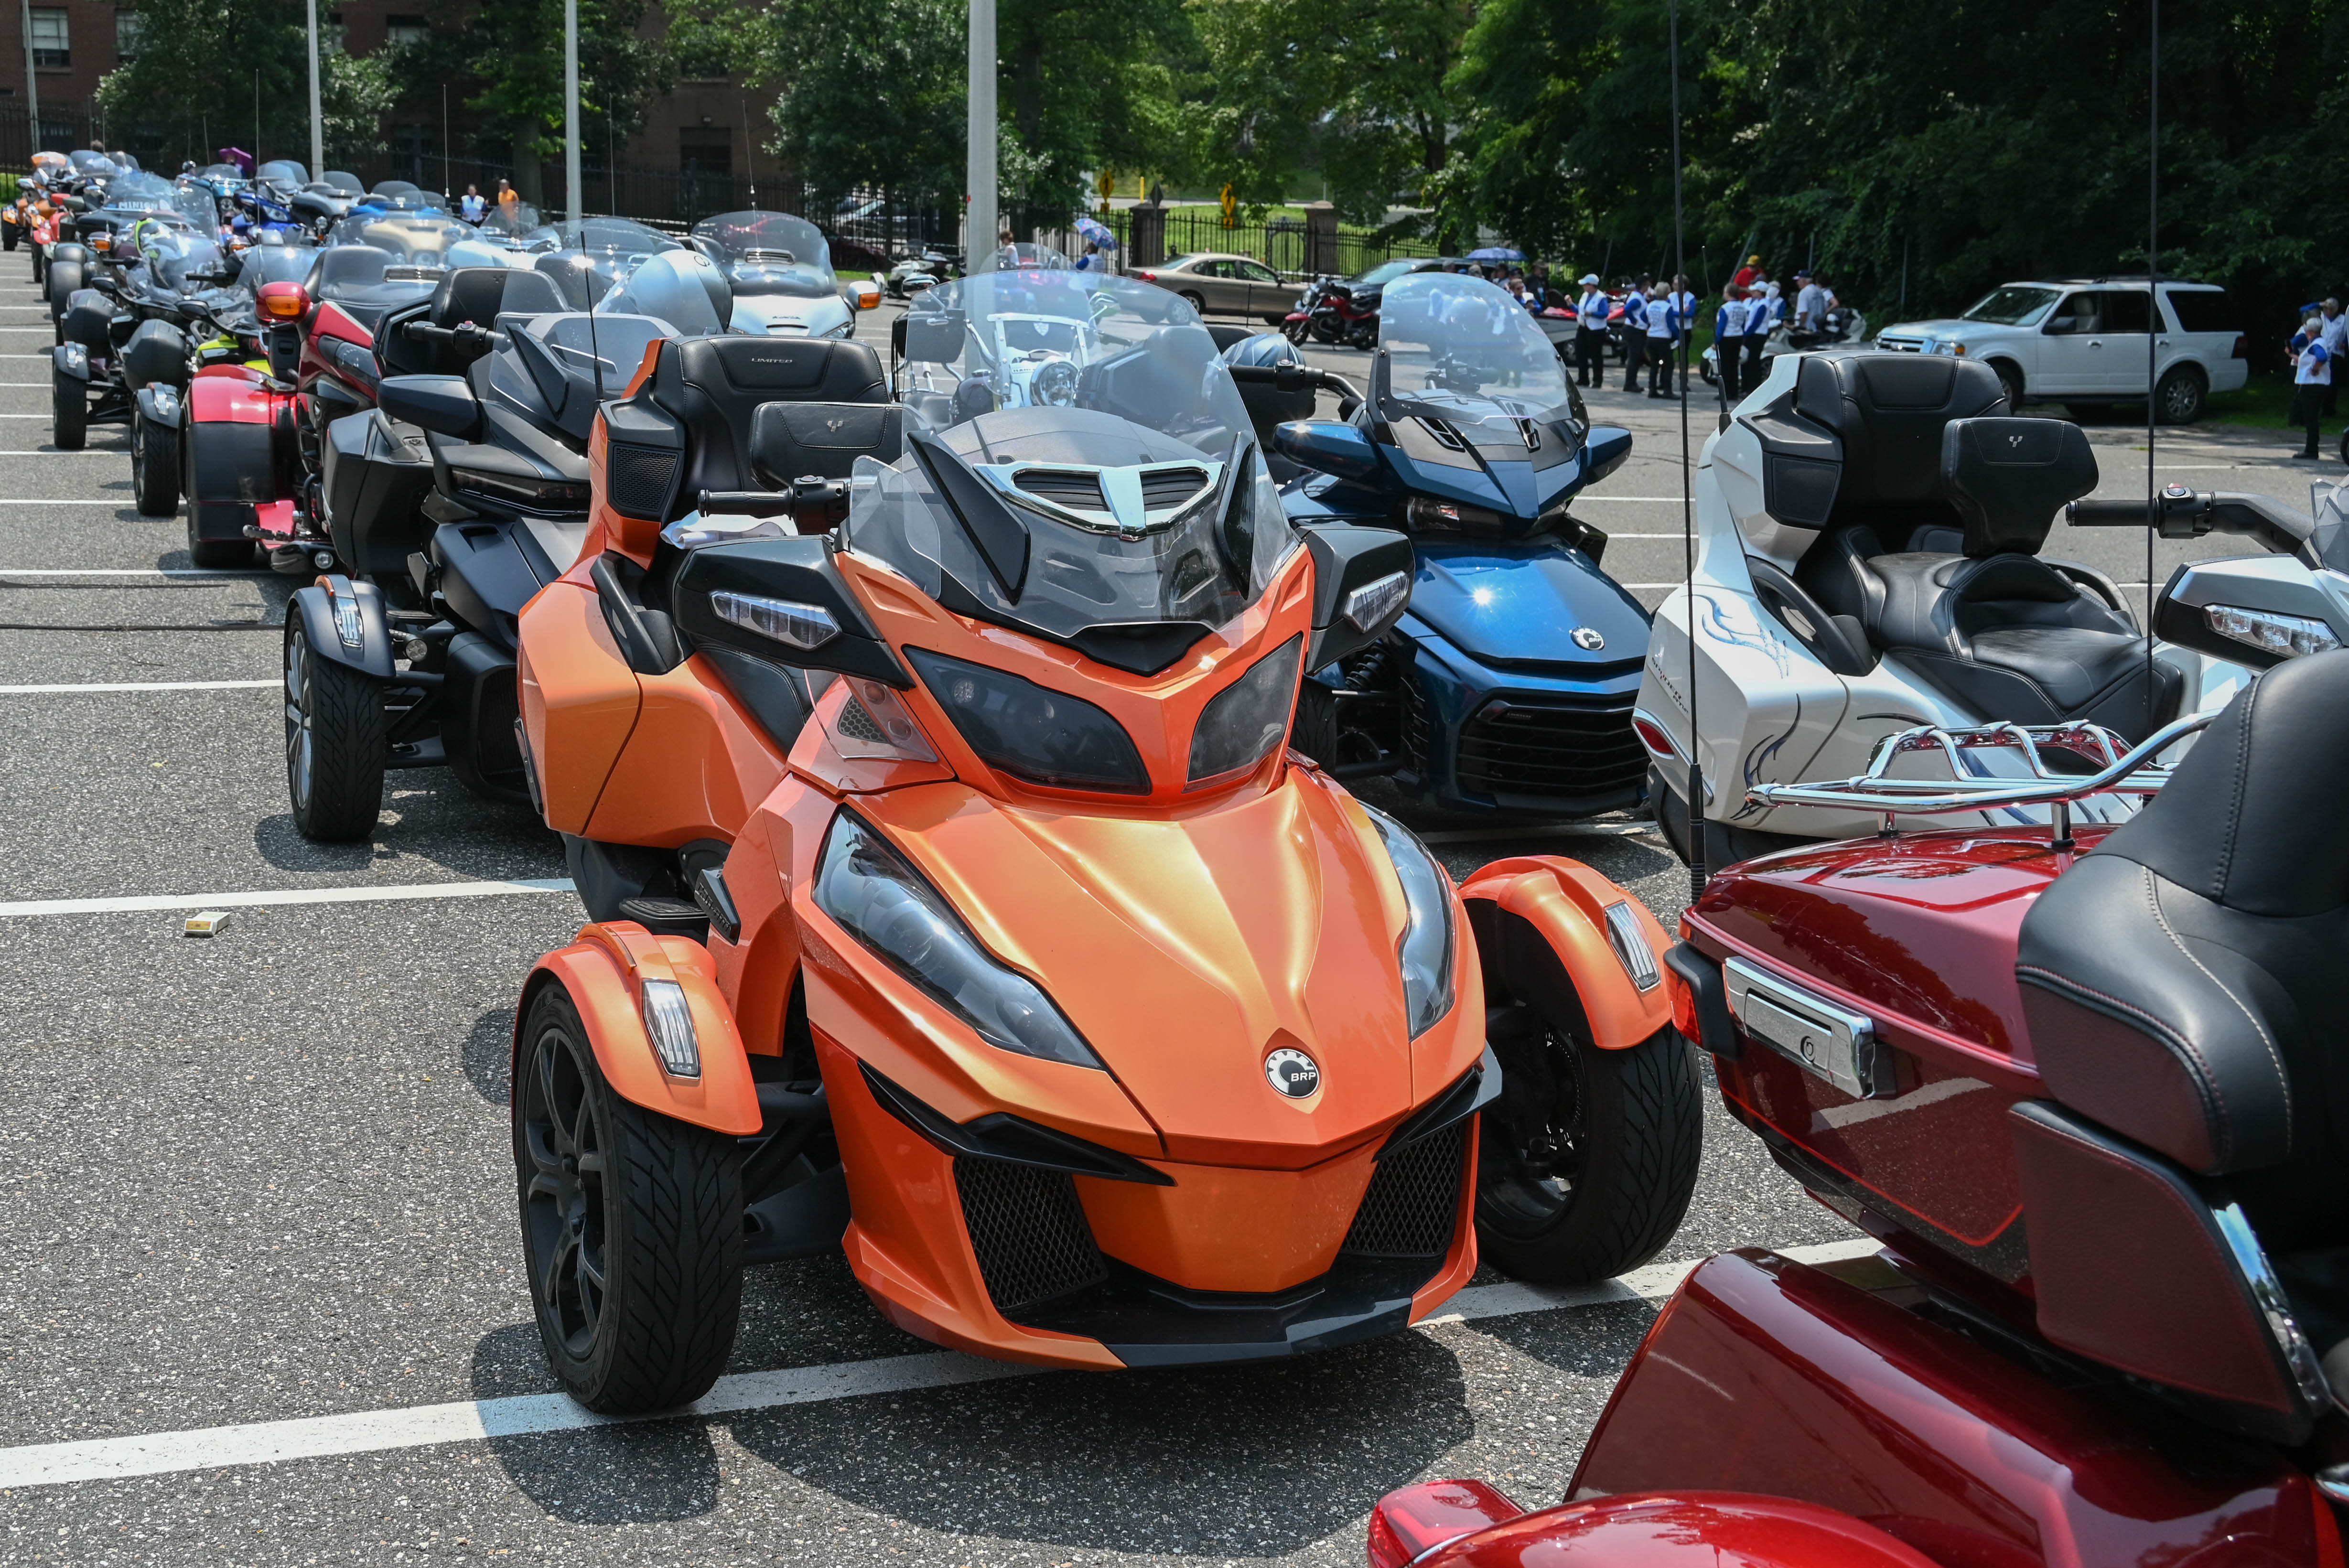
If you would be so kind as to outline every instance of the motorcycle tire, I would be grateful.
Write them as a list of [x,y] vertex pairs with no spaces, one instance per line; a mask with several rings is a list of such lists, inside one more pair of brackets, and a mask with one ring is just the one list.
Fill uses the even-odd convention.
[[533,1315],[550,1367],[573,1398],[595,1412],[627,1414],[675,1408],[706,1393],[726,1367],[739,1327],[744,1249],[742,1164],[736,1140],[634,1105],[615,1093],[603,1077],[576,1006],[560,983],[541,989],[525,1016],[512,1084],[513,1152]]
[[1652,1260],[1670,1242],[1689,1208],[1701,1161],[1703,1117],[1702,1084],[1692,1045],[1669,1025],[1633,1047],[1603,1051],[1583,1037],[1579,1021],[1547,1020],[1522,1005],[1496,1016],[1492,1045],[1503,1068],[1503,1096],[1482,1113],[1475,1214],[1480,1257],[1513,1277],[1545,1284],[1590,1283],[1613,1277]]
[[1302,346],[1307,340],[1308,333],[1307,323],[1303,320],[1284,322],[1282,327],[1284,336],[1293,345]]
[[136,509],[143,516],[164,518],[176,514],[180,501],[180,430],[134,415],[132,439],[133,488]]
[[305,838],[322,842],[350,841],[370,835],[379,819],[388,752],[382,684],[361,672],[321,655],[308,645],[295,615],[285,643],[285,684],[288,789],[295,826]]
[[86,448],[88,404],[85,384],[53,366],[53,445],[61,451],[79,451]]

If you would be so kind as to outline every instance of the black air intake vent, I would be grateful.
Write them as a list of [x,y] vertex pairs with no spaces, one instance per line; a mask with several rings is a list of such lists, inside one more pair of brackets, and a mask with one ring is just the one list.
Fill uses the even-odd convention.
[[606,460],[607,502],[614,511],[629,517],[663,521],[681,463],[681,453],[615,441],[609,444]]
[[1179,506],[1194,498],[1205,488],[1207,477],[1206,469],[1193,468],[1176,468],[1144,471],[1141,479],[1141,488],[1145,509],[1157,511]]
[[1006,1316],[1104,1281],[1109,1274],[1068,1174],[986,1159],[957,1156],[954,1161],[956,1182],[970,1239],[992,1303]]
[[1456,1229],[1468,1130],[1477,1123],[1472,1116],[1381,1159],[1341,1249],[1341,1253],[1377,1257],[1439,1257],[1449,1252]]
[[1016,488],[1026,493],[1075,511],[1107,512],[1109,508],[1096,478],[1089,473],[1023,468],[1015,474]]

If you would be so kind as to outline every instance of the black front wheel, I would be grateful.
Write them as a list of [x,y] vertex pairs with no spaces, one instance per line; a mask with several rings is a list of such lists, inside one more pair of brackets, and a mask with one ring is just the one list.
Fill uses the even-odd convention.
[[177,511],[180,496],[180,430],[134,415],[132,447],[134,501],[141,516],[170,517]]
[[1701,1088],[1692,1047],[1669,1025],[1631,1048],[1603,1050],[1519,1006],[1496,1015],[1491,1043],[1503,1068],[1503,1095],[1483,1112],[1475,1211],[1480,1253],[1485,1261],[1518,1278],[1543,1283],[1588,1283],[1617,1276],[1654,1258],[1671,1240],[1686,1212],[1700,1167],[1702,1120]]
[[534,1314],[550,1366],[574,1399],[593,1410],[616,1415],[674,1408],[706,1394],[723,1369],[737,1335],[742,1275],[743,1230],[740,1157],[735,1140],[637,1107],[616,1095],[604,1078],[572,998],[556,984],[541,990],[526,1014],[512,1089],[513,1146],[526,1263]]
[[304,837],[318,841],[345,841],[370,835],[379,817],[387,760],[386,718],[380,684],[365,674],[320,655],[308,643],[295,614],[285,644],[285,682],[288,786],[295,825]]
[[59,450],[82,450],[86,445],[88,420],[88,399],[85,383],[52,365],[53,398],[53,444]]

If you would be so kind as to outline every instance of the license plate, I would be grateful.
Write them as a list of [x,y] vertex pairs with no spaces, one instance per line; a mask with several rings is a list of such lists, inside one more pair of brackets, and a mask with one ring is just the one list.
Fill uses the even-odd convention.
[[1872,1020],[1781,979],[1734,956],[1724,963],[1723,973],[1730,1010],[1742,1029],[1816,1077],[1855,1099],[1874,1098],[1892,1092],[1889,1056],[1877,1038]]

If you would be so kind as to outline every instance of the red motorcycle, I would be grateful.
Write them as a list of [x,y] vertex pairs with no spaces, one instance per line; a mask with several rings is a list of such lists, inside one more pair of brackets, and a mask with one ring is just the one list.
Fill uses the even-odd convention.
[[[1881,1242],[1874,1256],[1821,1268],[1749,1250],[1703,1263],[1666,1306],[1614,1391],[1560,1507],[1531,1515],[1475,1481],[1414,1486],[1384,1500],[1370,1526],[1372,1565],[1515,1563],[1580,1542],[1631,1543],[1609,1562],[1939,1564],[1943,1568],[2340,1568],[2349,1488],[2349,1001],[2340,980],[2349,940],[2349,829],[2337,806],[2349,753],[2349,653],[2327,651],[2278,665],[2217,717],[2181,719],[2124,757],[2111,733],[2085,727],[1903,734],[1884,744],[1870,775],[1836,784],[1770,787],[1773,800],[1884,812],[1883,837],[1772,853],[1716,875],[1689,913],[1667,967],[1678,1022],[1714,1055],[1725,1105],[1812,1193]],[[1899,814],[2050,805],[2051,825],[1897,833]],[[2159,791],[2121,826],[2070,827],[2070,802],[2088,793]],[[1966,751],[2020,747],[2026,777],[1969,778]],[[1899,754],[1939,751],[1960,783],[1888,777]],[[2208,730],[2172,770],[2154,758],[2205,723]]]

